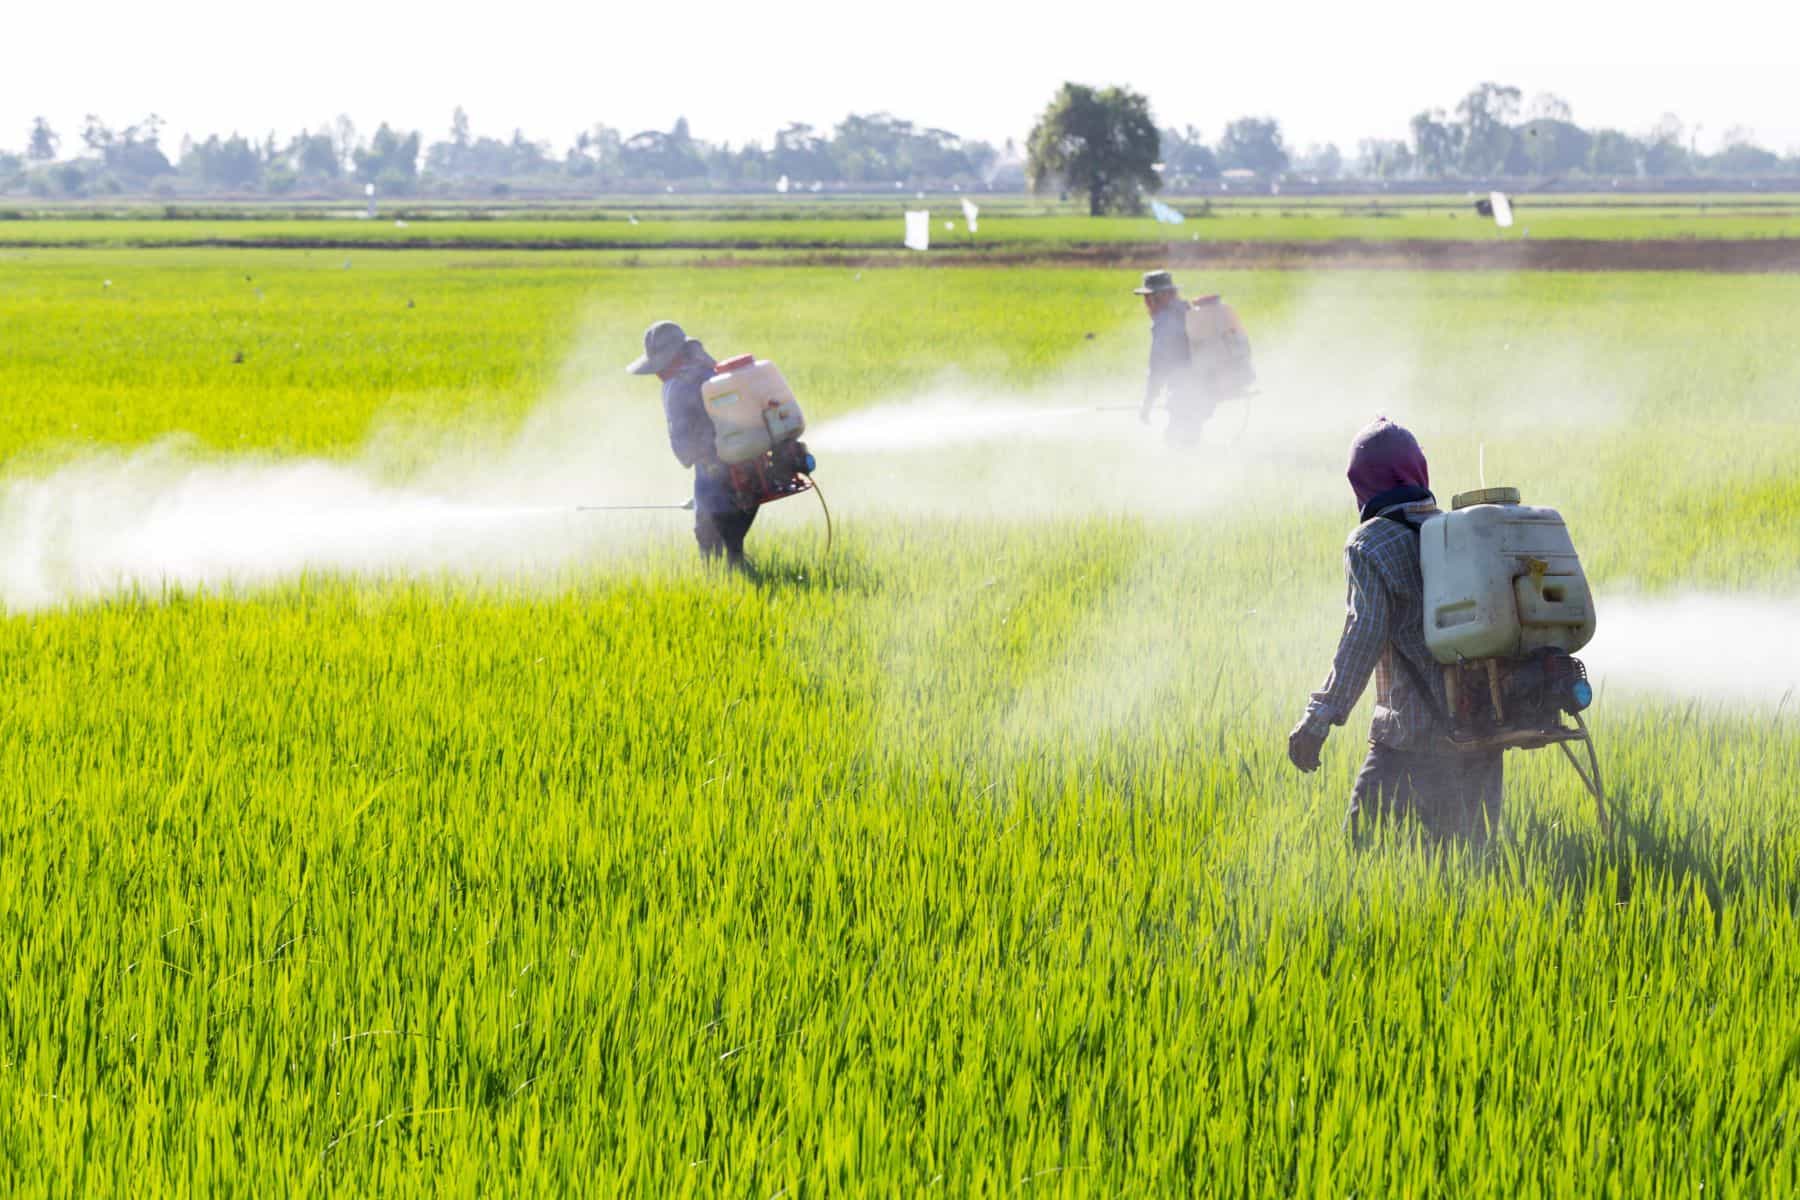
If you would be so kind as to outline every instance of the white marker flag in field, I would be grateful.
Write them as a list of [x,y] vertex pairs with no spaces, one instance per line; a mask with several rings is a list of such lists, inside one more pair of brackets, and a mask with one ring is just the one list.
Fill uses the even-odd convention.
[[906,211],[904,217],[905,222],[904,245],[908,248],[919,251],[929,250],[930,241],[930,218],[928,209],[918,211]]
[[960,201],[967,228],[970,233],[977,232],[979,207],[969,199],[965,197]]
[[1156,220],[1161,223],[1176,225],[1184,223],[1185,218],[1179,211],[1159,200],[1151,199],[1150,203],[1151,211]]
[[1500,228],[1510,228],[1514,222],[1513,213],[1508,197],[1503,193],[1495,191],[1490,193],[1489,198],[1495,223]]

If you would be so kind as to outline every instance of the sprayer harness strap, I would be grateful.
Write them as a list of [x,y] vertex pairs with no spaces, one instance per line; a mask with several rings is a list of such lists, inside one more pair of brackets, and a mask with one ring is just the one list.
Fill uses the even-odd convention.
[[[1388,652],[1390,660],[1398,662],[1408,680],[1441,723],[1445,740],[1449,742],[1449,731],[1454,728],[1454,722],[1414,663],[1402,653],[1390,642]],[[1378,519],[1390,520],[1400,525],[1412,534],[1416,547],[1421,537],[1421,527],[1406,519],[1402,510],[1396,507],[1378,515]]]

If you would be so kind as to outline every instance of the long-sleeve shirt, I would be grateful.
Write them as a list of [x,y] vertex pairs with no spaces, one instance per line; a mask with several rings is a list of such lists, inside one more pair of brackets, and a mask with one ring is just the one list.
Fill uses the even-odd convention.
[[714,372],[716,363],[697,340],[689,340],[681,364],[663,386],[663,404],[671,448],[679,463],[695,470],[694,498],[698,510],[714,513],[734,511],[738,506],[731,492],[726,474],[718,462],[712,421],[705,408],[700,388]]
[[[1427,750],[1434,734],[1445,732],[1438,714],[1445,711],[1442,673],[1424,642],[1423,585],[1416,533],[1387,516],[1377,516],[1352,531],[1344,550],[1348,589],[1346,621],[1330,674],[1319,691],[1312,694],[1303,723],[1308,732],[1323,738],[1331,725],[1343,725],[1374,673],[1376,680],[1376,703],[1371,730],[1372,740],[1398,749]],[[1434,502],[1426,501],[1400,506],[1413,526],[1436,511]],[[1419,696],[1413,678],[1422,679],[1433,692],[1430,700]],[[1409,672],[1393,660],[1397,653],[1414,668]]]
[[1186,328],[1184,303],[1170,303],[1152,316],[1152,333],[1144,403],[1147,412],[1166,386],[1179,392],[1191,365],[1191,352]]

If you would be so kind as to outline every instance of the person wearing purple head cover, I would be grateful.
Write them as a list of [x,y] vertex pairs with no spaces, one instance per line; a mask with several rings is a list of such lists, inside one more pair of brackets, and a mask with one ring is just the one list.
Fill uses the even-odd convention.
[[1346,826],[1361,845],[1375,823],[1392,818],[1412,818],[1435,840],[1464,839],[1480,845],[1499,822],[1503,781],[1501,752],[1465,753],[1450,746],[1443,678],[1425,644],[1423,581],[1419,556],[1419,525],[1438,510],[1429,486],[1428,462],[1415,437],[1403,427],[1380,417],[1355,435],[1347,474],[1362,518],[1343,550],[1348,586],[1346,622],[1329,676],[1307,704],[1303,718],[1289,736],[1288,757],[1301,772],[1316,771],[1329,727],[1344,724],[1374,674],[1376,699],[1368,753],[1353,789]]

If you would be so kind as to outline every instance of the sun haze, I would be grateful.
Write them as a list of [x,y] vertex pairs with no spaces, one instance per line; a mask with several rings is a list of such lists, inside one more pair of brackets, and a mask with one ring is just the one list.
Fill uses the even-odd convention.
[[[503,136],[517,128],[558,148],[598,121],[626,131],[667,128],[684,115],[698,137],[768,145],[778,127],[798,121],[826,129],[850,112],[884,112],[996,143],[1025,137],[1036,114],[1063,79],[1125,84],[1148,95],[1159,123],[1196,126],[1209,137],[1238,115],[1273,115],[1293,146],[1334,141],[1348,154],[1362,137],[1402,137],[1414,112],[1453,104],[1483,79],[1562,96],[1582,125],[1640,133],[1673,112],[1703,150],[1737,128],[1779,153],[1800,146],[1800,112],[1791,104],[1796,17],[1777,5],[1711,4],[1704,20],[1659,21],[1653,6],[1396,3],[1379,11],[1244,5],[1100,11],[1000,5],[851,7],[808,0],[746,7],[701,0],[674,9],[659,5],[453,4],[424,9],[329,0],[308,7],[306,19],[209,0],[169,10],[109,1],[77,10],[42,3],[8,15],[15,48],[54,48],[54,53],[11,53],[0,99],[0,148],[19,148],[34,116],[48,116],[70,153],[85,113],[122,125],[154,112],[168,122],[168,142],[235,130],[251,137],[317,127],[344,113],[366,129],[382,121],[439,138],[461,104],[479,132]],[[1788,47],[1785,64],[1763,48]]]

